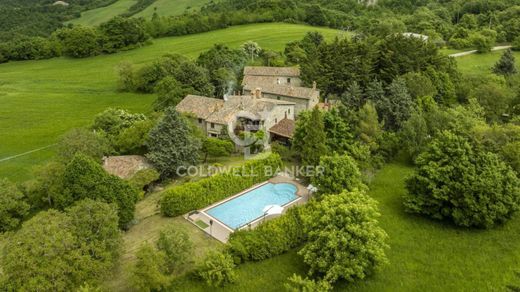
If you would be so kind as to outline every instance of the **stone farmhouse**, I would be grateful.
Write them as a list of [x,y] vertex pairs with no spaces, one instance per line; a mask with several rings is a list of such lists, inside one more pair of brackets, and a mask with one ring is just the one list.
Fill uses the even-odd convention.
[[[261,130],[269,135],[269,141],[281,139],[292,138],[292,132],[283,131],[283,129],[294,130],[295,104],[289,101],[263,98],[260,91],[256,91],[251,94],[245,95],[226,96],[224,99],[220,99],[193,95],[188,95],[176,106],[176,110],[180,113],[186,114],[191,117],[198,126],[210,137],[217,137],[231,130],[235,133],[246,130],[253,133]],[[292,127],[282,126],[275,127],[280,123],[287,124],[292,124]],[[271,133],[271,128],[275,128],[276,132]]]
[[295,103],[295,114],[298,115],[301,111],[311,109],[319,103],[320,93],[316,86],[315,82],[312,88],[302,87],[302,82],[300,78],[300,70],[296,67],[253,67],[249,66],[244,68],[244,76],[242,84],[244,96],[255,92],[260,91],[264,99],[271,99],[287,101]]

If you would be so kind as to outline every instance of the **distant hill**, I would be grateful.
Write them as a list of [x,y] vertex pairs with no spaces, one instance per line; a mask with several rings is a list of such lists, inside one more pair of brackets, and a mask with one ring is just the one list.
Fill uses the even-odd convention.
[[71,19],[79,17],[81,12],[87,10],[108,5],[117,0],[66,0],[55,4],[56,0],[2,0],[0,3],[0,41],[8,40],[15,37],[32,36],[46,36],[64,24],[62,23]]
[[114,17],[122,14],[128,11],[131,6],[138,2],[136,0],[116,0],[116,2],[110,5],[82,12],[80,17],[67,22],[76,25],[80,25],[93,26],[107,21]]
[[165,16],[178,15],[183,13],[187,10],[191,11],[200,9],[203,5],[209,2],[209,0],[157,0],[141,12],[135,15],[135,17],[139,17],[150,18],[156,10],[159,16]]

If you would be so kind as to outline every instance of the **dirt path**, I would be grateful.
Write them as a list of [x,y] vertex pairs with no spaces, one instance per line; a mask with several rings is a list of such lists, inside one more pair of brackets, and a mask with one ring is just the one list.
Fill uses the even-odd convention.
[[[451,54],[448,56],[453,57],[455,58],[464,56],[469,55],[476,53],[477,53],[477,50],[470,50],[472,51],[468,51],[452,54]],[[491,51],[496,51],[508,49],[512,47],[511,45],[506,45],[508,46],[497,46],[491,49]]]

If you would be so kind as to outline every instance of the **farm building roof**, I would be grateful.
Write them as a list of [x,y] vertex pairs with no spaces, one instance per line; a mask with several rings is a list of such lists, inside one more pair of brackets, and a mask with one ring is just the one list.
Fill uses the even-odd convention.
[[280,136],[288,138],[292,138],[294,133],[295,127],[295,122],[296,121],[285,118],[269,129],[269,132]]
[[311,99],[319,97],[319,90],[312,88],[291,86],[289,85],[278,85],[267,84],[263,85],[245,85],[244,88],[247,91],[253,91],[258,88],[262,90],[262,92],[270,94],[290,97],[306,99]]
[[103,158],[103,167],[108,173],[119,177],[125,179],[131,178],[134,175],[139,171],[145,169],[154,168],[151,164],[145,157],[137,155],[129,155],[127,156],[111,156]]
[[273,67],[253,66],[246,66],[244,69],[244,76],[269,76],[292,77],[300,77],[300,69],[297,67]]

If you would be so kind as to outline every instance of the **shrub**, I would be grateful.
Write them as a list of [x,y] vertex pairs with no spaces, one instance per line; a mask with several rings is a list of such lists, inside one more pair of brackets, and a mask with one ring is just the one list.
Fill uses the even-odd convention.
[[154,169],[143,169],[134,174],[128,181],[131,186],[140,191],[142,191],[155,181],[159,180],[160,176],[160,174]]
[[132,284],[140,291],[148,292],[151,291],[161,291],[169,282],[167,275],[166,257],[164,253],[156,251],[153,247],[148,244],[144,244],[137,252],[136,257],[136,262],[133,268],[131,279]]
[[308,240],[299,254],[303,257],[303,261],[310,267],[309,275],[323,276],[323,280],[332,284],[341,278],[351,283],[357,279],[362,279],[371,274],[387,261],[384,250],[388,247],[385,242],[387,235],[378,225],[377,219],[380,215],[377,206],[377,202],[361,191],[353,191],[324,197],[322,201],[318,202],[310,210],[304,214],[302,226],[306,229]]
[[238,167],[227,173],[218,174],[195,182],[187,183],[169,190],[164,193],[160,201],[161,212],[166,216],[174,217],[183,214],[192,210],[199,209],[208,205],[216,202],[272,177],[282,165],[279,155],[273,154],[264,159],[248,161],[242,167]]
[[300,275],[293,274],[284,285],[287,291],[292,292],[324,292],[332,290],[331,286],[328,282],[324,281],[317,281],[299,276]]
[[252,230],[242,230],[232,233],[228,242],[229,247],[228,250],[237,263],[247,261],[260,261],[286,252],[300,245],[305,240],[305,234],[302,227],[301,217],[301,213],[305,212],[306,206],[290,208],[285,215],[266,222]]
[[173,272],[177,268],[184,263],[189,259],[192,252],[193,243],[191,241],[189,236],[185,230],[180,230],[172,226],[165,229],[160,232],[159,238],[157,242],[157,248],[165,254],[166,258],[166,264],[168,268],[169,272]]
[[424,214],[436,219],[448,219],[461,226],[487,228],[507,220],[519,209],[520,193],[520,181],[513,170],[502,161],[495,154],[483,152],[473,148],[467,139],[456,135],[448,131],[444,131],[435,139],[417,159],[416,163],[418,168],[415,174],[407,180],[406,185],[409,193],[405,196],[405,208],[410,212]]
[[100,162],[104,154],[111,152],[109,143],[106,138],[92,131],[81,128],[71,130],[62,136],[59,141],[57,147],[57,153],[61,160],[68,163],[76,154],[80,153]]
[[235,270],[234,272],[235,265],[232,258],[230,254],[219,252],[210,252],[203,264],[198,270],[198,275],[205,281],[207,285],[214,287],[221,287],[229,283],[233,283],[236,278]]

